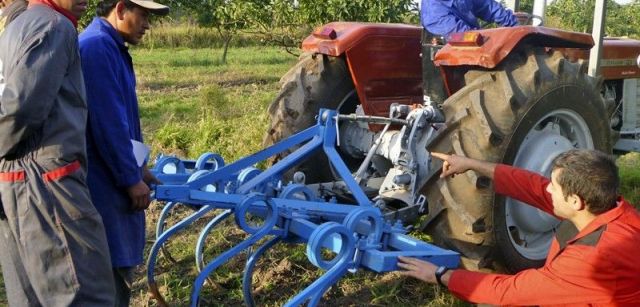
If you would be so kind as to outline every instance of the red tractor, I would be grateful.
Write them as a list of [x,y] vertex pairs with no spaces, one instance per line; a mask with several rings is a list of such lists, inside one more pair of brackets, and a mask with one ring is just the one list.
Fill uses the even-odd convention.
[[[588,76],[589,50],[599,50],[599,39],[594,46],[592,35],[536,26],[520,26],[483,30],[454,34],[432,58],[441,78],[433,78],[428,86],[443,94],[439,103],[444,114],[444,122],[426,144],[426,150],[453,153],[478,159],[510,164],[549,175],[552,161],[559,153],[574,148],[589,148],[609,152],[640,151],[640,40],[604,38],[599,76]],[[424,103],[422,58],[430,55],[421,51],[421,27],[409,25],[336,22],[320,27],[302,43],[304,52],[297,64],[282,79],[282,90],[269,108],[271,124],[264,143],[271,144],[313,124],[320,108],[335,109],[344,114],[354,113],[364,116],[386,116],[392,103],[411,105]],[[453,178],[439,179],[437,169],[428,175],[421,189],[427,200],[428,207],[420,225],[441,246],[458,251],[464,256],[463,264],[470,269],[487,269],[513,272],[543,264],[558,220],[547,214],[512,199],[494,195],[489,179],[469,173]],[[355,171],[382,126],[345,122],[340,125],[339,148],[344,159]],[[319,159],[299,166],[309,182],[326,182],[334,179],[331,167]],[[402,216],[408,221],[418,216]]]

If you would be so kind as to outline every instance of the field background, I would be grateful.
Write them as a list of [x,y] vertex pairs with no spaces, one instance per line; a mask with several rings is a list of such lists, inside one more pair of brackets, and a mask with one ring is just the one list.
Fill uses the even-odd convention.
[[[163,35],[162,29],[152,33],[146,45],[132,50],[138,81],[141,117],[146,142],[152,146],[154,155],[160,152],[193,158],[207,151],[220,153],[228,162],[261,149],[262,137],[269,122],[265,111],[279,90],[278,80],[298,59],[278,47],[265,47],[240,39],[229,51],[227,64],[221,62],[222,49],[218,48],[192,48],[176,47],[184,44],[171,42],[189,39],[205,45],[209,37],[183,27],[181,34],[175,36]],[[467,306],[439,288],[401,277],[395,273],[380,275],[364,272],[359,272],[347,277],[330,290],[323,301],[323,305],[432,306]],[[279,306],[322,274],[306,260],[303,247],[278,246],[269,252],[259,264],[254,277],[254,287],[257,305]],[[162,254],[158,260],[156,281],[171,306],[187,306],[192,282],[196,275],[193,252],[198,232],[205,224],[200,222],[170,241],[167,249],[171,257]],[[233,306],[242,304],[241,279],[245,259],[235,259],[214,273],[204,292],[206,305]],[[640,154],[631,154],[618,159],[623,180],[623,194],[634,204],[640,204]],[[210,259],[243,239],[243,233],[230,224],[219,228],[210,237],[205,259]],[[141,269],[134,285],[133,306],[155,305],[148,300],[143,268]],[[163,205],[155,203],[148,211],[148,246],[154,241],[155,223]],[[4,286],[0,278],[0,305],[6,305]],[[172,222],[189,213],[189,209],[180,209]],[[425,235],[415,234],[425,239]]]

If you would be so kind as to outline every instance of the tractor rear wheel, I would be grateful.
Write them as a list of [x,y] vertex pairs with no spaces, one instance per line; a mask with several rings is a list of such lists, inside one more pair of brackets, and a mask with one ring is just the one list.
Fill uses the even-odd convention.
[[[550,174],[552,161],[560,153],[573,148],[587,148],[600,150],[607,153],[611,151],[609,123],[605,114],[605,108],[596,80],[586,75],[584,63],[573,63],[563,58],[559,52],[546,53],[541,47],[512,54],[494,70],[470,70],[465,75],[466,86],[445,101],[443,108],[447,121],[445,127],[428,146],[429,151],[452,153],[477,159],[514,165],[546,175]],[[440,181],[434,173],[424,188],[428,197],[430,210],[424,226],[437,243],[461,252],[464,257],[463,264],[470,269],[491,269],[512,272],[543,265],[558,220],[548,214],[509,198],[494,195],[490,180],[479,176],[473,171]]]
[[[333,57],[320,54],[306,53],[300,56],[300,61],[281,78],[282,87],[280,92],[269,107],[268,112],[271,120],[271,124],[262,142],[265,147],[273,144],[315,124],[318,111],[322,108],[332,109],[351,113],[357,104],[357,95],[345,61],[343,57]],[[324,155],[318,154],[313,158],[308,159],[296,168],[284,176],[289,179],[294,171],[300,171],[305,172],[307,183],[311,183],[329,180],[333,178],[328,161]],[[287,155],[297,148],[294,148],[275,157],[276,161]]]

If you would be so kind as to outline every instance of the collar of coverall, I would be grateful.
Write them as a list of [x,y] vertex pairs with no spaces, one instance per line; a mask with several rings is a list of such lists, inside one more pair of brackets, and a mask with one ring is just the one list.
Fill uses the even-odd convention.
[[634,210],[628,202],[620,195],[617,200],[617,206],[599,215],[584,228],[574,237],[567,242],[570,243],[575,241],[593,232],[603,225],[605,225],[611,222],[621,216],[625,211],[630,210]]
[[64,9],[59,6],[52,0],[30,0],[29,2],[29,6],[41,4],[39,5],[45,5],[50,7],[61,14],[68,18],[73,24],[76,29],[78,25],[78,21],[77,18],[73,16],[70,12]]

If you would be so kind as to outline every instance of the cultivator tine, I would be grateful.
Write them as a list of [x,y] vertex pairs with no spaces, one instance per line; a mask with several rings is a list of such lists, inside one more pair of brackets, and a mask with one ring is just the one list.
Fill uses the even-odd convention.
[[[164,231],[164,229],[166,226],[167,222],[166,220],[170,213],[170,211],[179,203],[173,202],[167,202],[162,210],[157,222],[156,227],[156,241]],[[174,264],[178,262],[172,257],[171,253],[167,250],[165,245],[162,245],[161,250],[163,256],[170,262]]]
[[203,229],[200,234],[196,245],[195,254],[196,265],[198,272],[202,271],[204,265],[203,260],[203,255],[205,242],[207,237],[213,228],[215,227],[221,222],[232,214],[232,210],[230,209],[225,210],[210,221]]
[[164,229],[166,226],[166,220],[170,213],[173,208],[179,203],[175,202],[167,202],[163,208],[157,222],[156,227],[156,239],[157,239],[161,236],[164,231]]
[[243,288],[244,300],[245,304],[249,307],[254,307],[255,303],[253,297],[252,288],[253,290],[252,281],[253,273],[255,265],[260,257],[268,250],[274,246],[274,245],[282,240],[282,236],[275,236],[269,240],[264,244],[257,249],[251,255],[248,259],[246,263],[243,275]]
[[[278,220],[278,208],[274,202],[260,194],[255,193],[247,196],[237,207],[235,211],[235,215],[236,223],[245,231],[253,234],[246,239],[230,249],[221,254],[203,268],[196,278],[191,298],[192,306],[196,307],[199,300],[199,295],[202,287],[206,279],[214,270],[264,237],[271,234]],[[246,215],[251,207],[256,202],[264,202],[269,212],[265,217],[264,224],[257,228],[249,226],[246,220]]]
[[161,294],[155,282],[151,283],[148,283],[148,287],[149,299],[155,300],[157,305],[161,307],[167,307],[169,306]]
[[149,257],[147,263],[147,281],[151,295],[159,299],[159,302],[164,300],[157,288],[155,280],[155,268],[158,252],[167,240],[176,233],[185,228],[204,215],[216,207],[210,206],[203,206],[202,208],[185,219],[170,228],[159,237],[153,245],[149,253]]
[[[310,260],[315,266],[329,270],[297,295],[292,298],[285,306],[298,306],[303,304],[308,301],[308,306],[316,306],[326,290],[342,277],[348,270],[352,259],[355,242],[353,234],[344,225],[334,222],[328,222],[321,225],[314,230],[309,239],[307,246],[307,255]],[[322,249],[327,247],[327,240],[333,239],[333,248],[339,250],[337,254],[333,259],[328,261],[323,259],[322,253]],[[335,241],[336,236],[340,238],[340,241]]]

